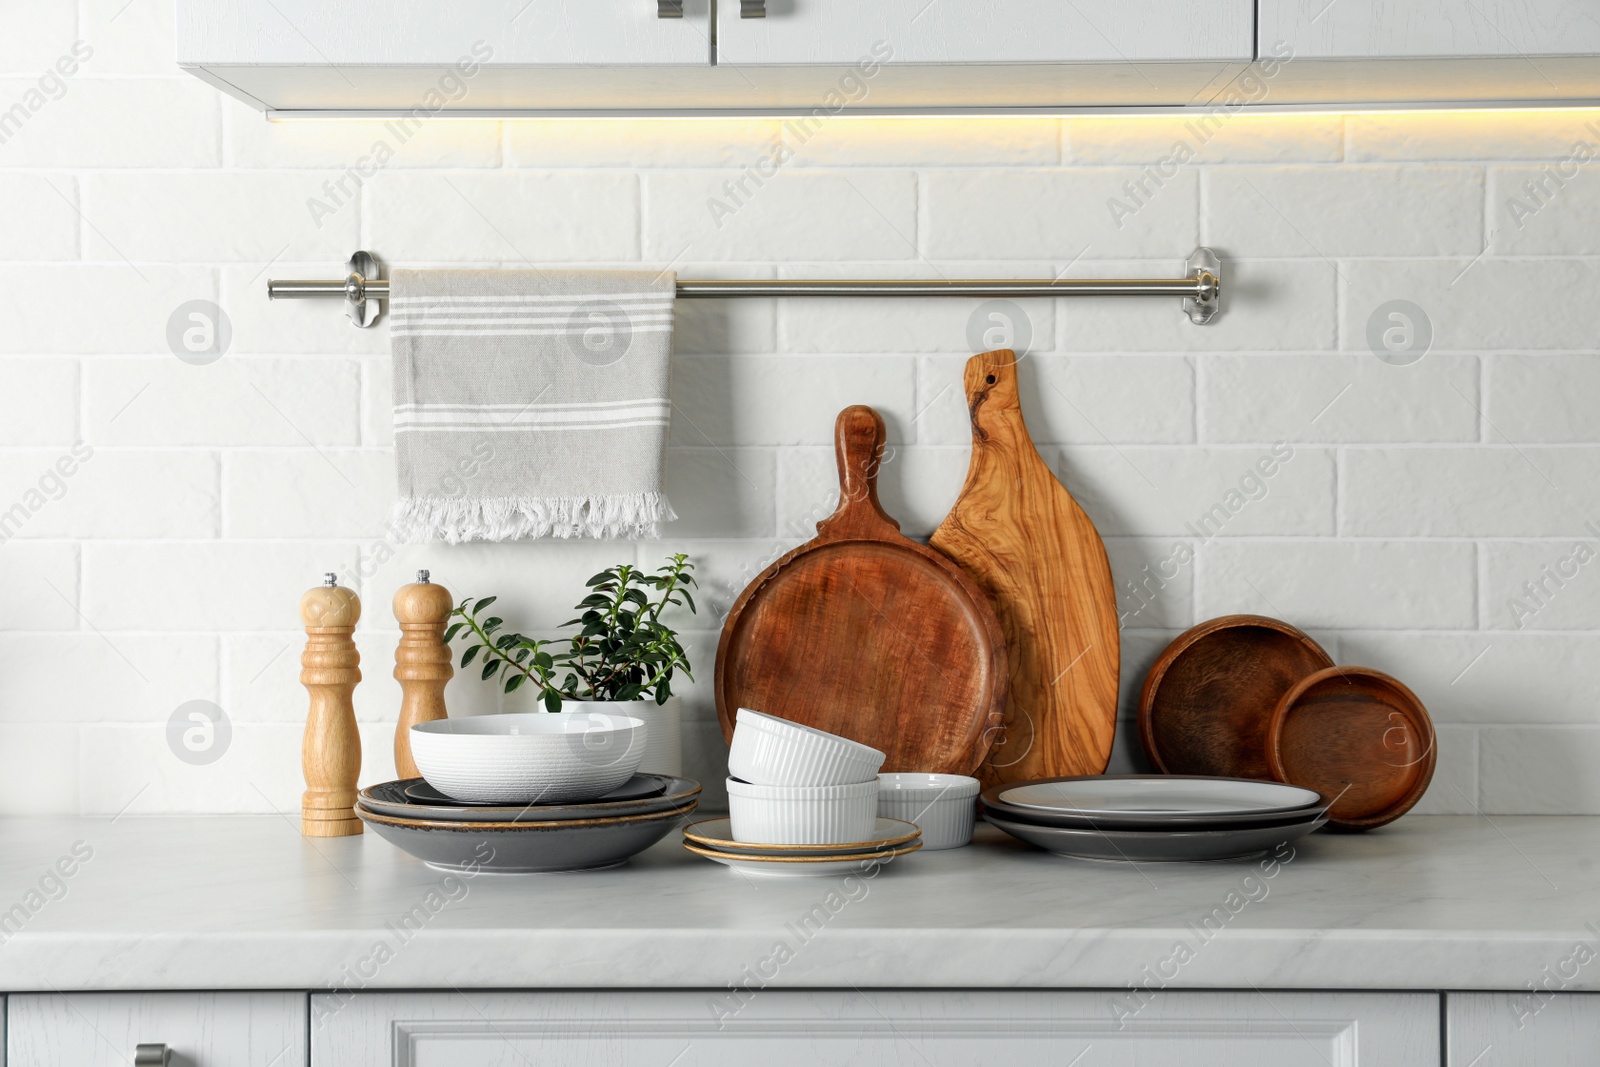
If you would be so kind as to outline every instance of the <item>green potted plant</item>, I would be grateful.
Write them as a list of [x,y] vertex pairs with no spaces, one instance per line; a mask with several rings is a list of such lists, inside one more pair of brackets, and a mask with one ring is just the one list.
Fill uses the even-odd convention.
[[625,563],[606,569],[587,580],[588,592],[575,608],[580,614],[560,628],[577,630],[570,637],[548,640],[502,631],[503,619],[485,612],[498,598],[465,599],[453,610],[454,621],[446,632],[446,641],[460,639],[465,646],[459,662],[463,670],[480,662],[480,678],[499,684],[507,694],[531,687],[547,711],[608,711],[639,717],[647,723],[646,750],[640,770],[682,774],[682,701],[671,689],[678,672],[693,681],[690,662],[675,630],[661,618],[666,607],[685,606],[692,614],[697,610],[689,588],[695,585],[692,562],[682,553],[673,555],[654,574]]

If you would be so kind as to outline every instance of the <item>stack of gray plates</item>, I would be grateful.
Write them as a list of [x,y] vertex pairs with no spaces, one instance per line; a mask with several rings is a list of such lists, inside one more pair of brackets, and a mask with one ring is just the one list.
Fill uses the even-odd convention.
[[548,804],[494,805],[461,802],[441,794],[420,777],[377,784],[361,791],[356,814],[380,836],[437,869],[467,873],[532,873],[597,869],[618,865],[661,839],[697,808],[701,785],[692,779],[640,772],[618,788],[593,801]]
[[1233,859],[1262,854],[1314,831],[1327,822],[1327,799],[1312,790],[1271,782],[1231,778],[1167,775],[1109,775],[1058,778],[993,786],[980,796],[982,817],[1008,834],[1057,854],[1098,860],[1157,861]]

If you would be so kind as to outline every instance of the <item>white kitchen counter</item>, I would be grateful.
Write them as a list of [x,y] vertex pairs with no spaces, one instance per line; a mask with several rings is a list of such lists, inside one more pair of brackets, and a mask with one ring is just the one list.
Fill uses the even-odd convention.
[[[685,853],[675,835],[622,868],[589,874],[452,877],[431,870],[374,836],[310,841],[279,817],[125,818],[118,820],[43,818],[0,821],[1,991],[275,988],[300,989],[711,987],[753,981],[775,987],[1268,988],[1521,989],[1571,957],[1578,942],[1600,948],[1600,817],[1411,817],[1369,835],[1314,835],[1267,878],[1256,863],[1118,866],[1056,858],[982,827],[972,848],[906,856],[869,881],[751,879]],[[93,855],[59,881],[48,872],[78,844]],[[1600,961],[1580,967],[1565,989],[1600,989]],[[427,916],[417,932],[397,931],[407,912]]]

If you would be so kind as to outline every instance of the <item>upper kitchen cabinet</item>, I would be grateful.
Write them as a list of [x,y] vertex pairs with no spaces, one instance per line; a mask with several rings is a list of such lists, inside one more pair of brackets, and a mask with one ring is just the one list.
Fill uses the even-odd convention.
[[1195,104],[1207,102],[1252,59],[1255,43],[1253,0],[871,0],[473,0],[450,4],[368,0],[359,6],[322,0],[178,0],[178,64],[260,109],[279,112],[356,112],[557,113],[882,111]]
[[1252,0],[960,0],[718,0],[718,62],[747,82],[746,93],[786,108],[806,110],[841,101],[852,110],[946,110],[968,108],[1181,105],[1205,103],[1254,57],[1254,13]]
[[606,110],[694,106],[710,88],[705,78],[712,70],[711,0],[469,0],[457,3],[418,3],[413,0],[368,0],[360,4],[322,0],[177,0],[177,58],[180,66],[261,110],[288,112],[471,112]]
[[1258,42],[1262,53],[1286,57],[1261,103],[1384,104],[1588,102],[1600,97],[1600,4],[1593,0],[1260,0]]

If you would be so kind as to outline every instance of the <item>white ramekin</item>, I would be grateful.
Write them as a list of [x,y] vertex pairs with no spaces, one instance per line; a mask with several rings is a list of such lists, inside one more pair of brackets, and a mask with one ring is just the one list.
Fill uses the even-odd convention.
[[411,753],[423,777],[437,790],[460,801],[509,804],[528,804],[588,801],[624,784],[637,770],[646,748],[646,724],[632,716],[590,712],[505,714],[441,719],[412,726]]
[[936,850],[960,847],[970,843],[974,829],[976,798],[979,792],[979,781],[975,778],[957,775],[906,772],[879,774],[878,816],[916,823],[922,830],[923,850]]
[[729,774],[748,783],[779,786],[814,786],[856,784],[872,781],[886,758],[885,753],[852,740],[746,708],[738,708],[728,760]]
[[870,840],[876,825],[879,781],[827,786],[785,786],[757,785],[729,777],[727,781],[732,835],[735,841],[771,844],[841,844]]

